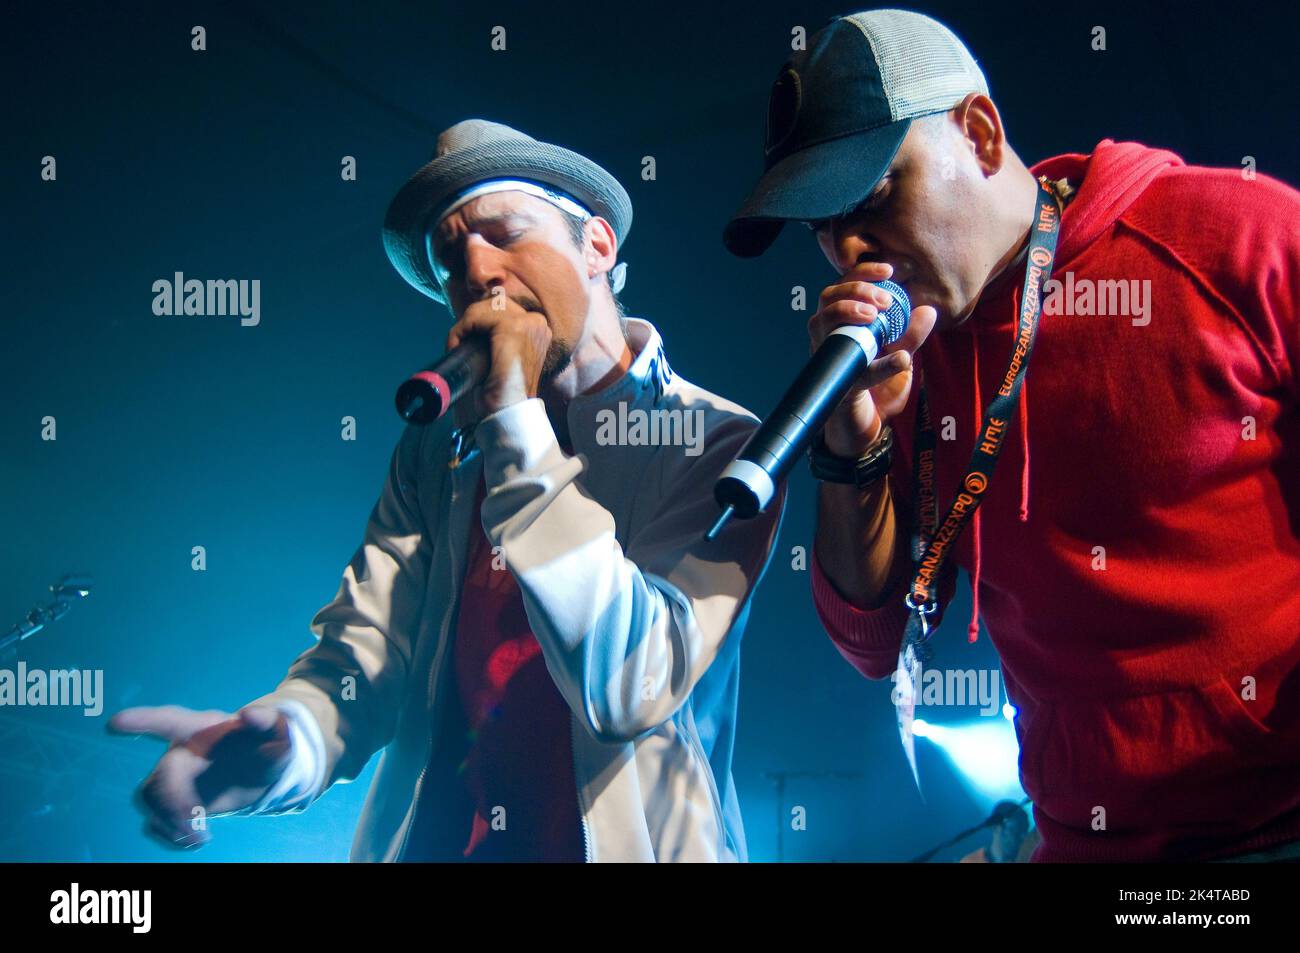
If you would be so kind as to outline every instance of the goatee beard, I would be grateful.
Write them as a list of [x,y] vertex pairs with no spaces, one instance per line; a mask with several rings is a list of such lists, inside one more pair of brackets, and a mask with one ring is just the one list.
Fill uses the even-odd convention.
[[561,373],[569,367],[572,361],[573,352],[565,343],[553,339],[548,347],[544,360],[540,376],[540,384],[545,385],[549,384]]

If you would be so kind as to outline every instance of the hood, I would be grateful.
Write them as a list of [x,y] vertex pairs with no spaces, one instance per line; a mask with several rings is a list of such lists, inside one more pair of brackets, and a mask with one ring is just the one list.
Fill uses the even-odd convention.
[[[1055,269],[1060,268],[1074,258],[1116,222],[1155,178],[1170,168],[1184,164],[1182,159],[1171,151],[1151,148],[1135,142],[1118,142],[1106,139],[1099,142],[1091,155],[1065,154],[1041,161],[1029,170],[1036,176],[1045,175],[1052,179],[1068,178],[1078,191],[1069,204],[1063,219]],[[1017,287],[1024,278],[1021,273],[1016,278]]]

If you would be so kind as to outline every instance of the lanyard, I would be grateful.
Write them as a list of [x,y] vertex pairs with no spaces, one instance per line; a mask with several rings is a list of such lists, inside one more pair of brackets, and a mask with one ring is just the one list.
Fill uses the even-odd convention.
[[985,410],[969,466],[954,500],[942,522],[938,517],[934,485],[936,439],[922,371],[914,445],[913,473],[914,477],[913,498],[916,529],[911,540],[915,573],[905,600],[910,613],[904,642],[916,655],[934,632],[928,618],[938,610],[937,592],[940,572],[955,543],[981,503],[1002,448],[1028,365],[1042,310],[1042,288],[1050,278],[1063,208],[1043,176],[1039,178],[1030,236],[1015,344],[1007,370],[995,395]]

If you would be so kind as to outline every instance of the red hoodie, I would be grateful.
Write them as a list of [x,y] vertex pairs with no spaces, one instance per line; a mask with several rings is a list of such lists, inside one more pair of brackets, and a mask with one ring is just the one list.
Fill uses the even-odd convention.
[[[1300,324],[1300,194],[1268,177],[1187,166],[1171,152],[1106,140],[1090,155],[1063,155],[1038,164],[1033,173],[1068,179],[1079,191],[1065,210],[1053,277],[1074,289],[1074,309],[1047,298],[1020,405],[981,509],[949,557],[973,578],[976,617],[980,613],[1000,654],[1009,698],[1017,708],[1021,777],[1043,838],[1035,861],[1205,859],[1250,851],[1300,838]],[[936,487],[942,520],[970,456],[983,407],[998,388],[1013,347],[1022,269],[1017,266],[986,289],[970,321],[928,341],[919,352],[937,432]],[[842,599],[814,562],[814,597],[823,623],[842,654],[867,677],[886,678],[894,669],[905,618],[901,591],[873,613]],[[1111,280],[1150,281],[1147,316],[1086,314],[1082,291]],[[894,427],[897,442],[890,486],[906,532],[909,525],[915,393]],[[946,605],[955,585],[955,570],[946,574],[940,597]],[[956,440],[942,440],[943,418],[956,418]]]

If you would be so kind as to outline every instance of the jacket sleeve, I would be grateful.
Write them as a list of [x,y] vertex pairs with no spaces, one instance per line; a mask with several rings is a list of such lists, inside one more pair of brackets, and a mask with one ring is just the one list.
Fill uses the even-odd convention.
[[[911,575],[875,609],[865,609],[854,604],[844,597],[824,571],[818,550],[815,544],[811,575],[814,604],[820,620],[835,647],[850,664],[868,679],[884,679],[895,671],[908,616],[904,600]],[[892,424],[898,443],[892,468],[887,478],[888,505],[894,507],[894,532],[910,539],[913,525],[910,499],[912,483],[912,434],[918,402],[915,388],[906,408]],[[955,592],[957,577],[954,563],[949,559],[938,579],[939,612],[931,620],[938,625]],[[830,518],[825,512],[819,512],[818,519]],[[917,357],[923,358],[924,348]]]
[[[884,679],[895,672],[909,613],[904,602],[907,587],[900,588],[877,609],[863,609],[848,601],[825,575],[815,548],[811,574],[814,602],[819,618],[837,650],[851,665],[867,678]],[[950,563],[942,569],[939,585],[939,603],[941,608],[950,604],[956,588],[956,570]],[[941,613],[934,618],[934,625],[941,624]]]
[[566,457],[559,445],[539,398],[516,403],[483,419],[475,433],[483,451],[487,492],[482,511],[483,528],[519,584],[529,619],[550,673],[569,706],[593,736],[604,743],[628,742],[669,719],[680,708],[715,657],[766,567],[785,498],[751,521],[734,521],[711,543],[702,536],[718,514],[711,487],[756,424],[738,416],[705,434],[704,452],[663,490],[661,510],[623,548],[617,540],[614,517],[575,483],[586,466],[584,457]]
[[310,627],[318,641],[294,661],[275,690],[249,704],[277,707],[289,718],[292,752],[291,763],[279,782],[257,803],[240,814],[276,814],[302,811],[337,780],[350,780],[360,773],[372,754],[392,740],[412,658],[430,564],[431,548],[417,503],[419,430],[408,427],[393,454],[384,488],[369,517],[362,542],[343,573],[337,596],[315,614]]
[[811,579],[815,607],[821,622],[835,647],[846,660],[866,678],[883,679],[894,671],[908,615],[901,590],[875,610],[861,609],[844,598],[826,576],[820,565],[820,558],[814,545]]

